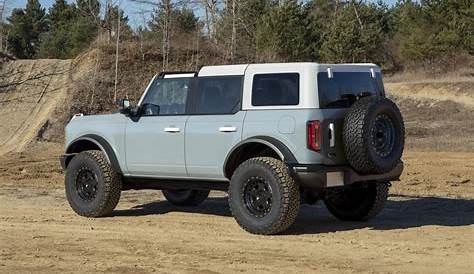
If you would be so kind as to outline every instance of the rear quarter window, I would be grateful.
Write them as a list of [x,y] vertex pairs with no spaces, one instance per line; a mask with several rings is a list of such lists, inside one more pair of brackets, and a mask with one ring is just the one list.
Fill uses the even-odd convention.
[[317,76],[318,85],[319,101],[320,108],[331,108],[346,107],[343,97],[347,95],[352,95],[356,96],[362,93],[369,93],[383,96],[384,92],[381,73],[376,73],[375,78],[372,78],[370,72],[333,72],[333,78],[329,78],[327,72],[319,72]]
[[299,73],[279,73],[277,74],[258,74],[254,75],[252,89],[252,106],[274,106],[297,105],[299,104]]

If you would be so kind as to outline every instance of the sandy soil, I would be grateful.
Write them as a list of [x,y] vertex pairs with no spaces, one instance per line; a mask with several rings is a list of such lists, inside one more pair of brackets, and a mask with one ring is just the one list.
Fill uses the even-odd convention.
[[239,272],[286,273],[291,272],[312,273],[472,273],[474,263],[474,153],[450,153],[406,152],[407,169],[400,182],[395,182],[391,190],[392,194],[384,211],[375,219],[367,223],[340,222],[331,216],[320,202],[315,206],[303,206],[296,222],[285,236],[254,236],[241,230],[230,215],[224,192],[216,192],[200,207],[175,207],[166,202],[159,191],[125,191],[113,217],[94,219],[83,218],[74,214],[67,204],[62,187],[63,176],[56,160],[61,146],[50,144],[39,144],[28,153],[9,154],[0,157],[0,273],[66,273],[70,272],[147,273],[153,272],[176,273],[206,273]]

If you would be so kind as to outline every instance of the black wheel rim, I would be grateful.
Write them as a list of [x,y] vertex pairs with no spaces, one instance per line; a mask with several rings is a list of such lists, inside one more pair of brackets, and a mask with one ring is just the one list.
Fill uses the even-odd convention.
[[266,216],[270,212],[272,205],[272,190],[270,185],[263,178],[254,176],[248,179],[244,187],[244,191],[243,196],[245,206],[250,213],[256,217],[260,218]]
[[391,153],[394,147],[395,139],[395,128],[393,123],[391,119],[386,114],[382,114],[377,116],[372,127],[371,134],[372,140],[372,144],[377,155],[383,158],[388,157]]
[[76,190],[77,194],[82,200],[87,201],[91,201],[96,198],[98,187],[98,180],[97,176],[90,168],[86,167],[79,168],[76,178]]

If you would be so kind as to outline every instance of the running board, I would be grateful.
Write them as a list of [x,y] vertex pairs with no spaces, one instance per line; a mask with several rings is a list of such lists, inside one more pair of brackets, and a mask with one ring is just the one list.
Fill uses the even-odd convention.
[[212,181],[190,180],[182,179],[184,180],[164,179],[149,178],[137,177],[123,177],[123,181],[122,190],[131,190],[152,189],[156,190],[169,189],[182,189],[205,190],[212,190],[227,191],[229,187],[229,182],[223,181]]

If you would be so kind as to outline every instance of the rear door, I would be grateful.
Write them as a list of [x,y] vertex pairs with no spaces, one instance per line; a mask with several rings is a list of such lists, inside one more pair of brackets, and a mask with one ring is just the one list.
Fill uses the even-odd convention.
[[223,172],[223,164],[230,150],[241,140],[243,121],[245,116],[245,112],[241,111],[241,105],[243,76],[215,76],[211,77],[199,77],[196,84],[191,101],[190,115],[186,124],[185,144],[186,164],[188,175],[193,178],[208,179],[225,179]]

